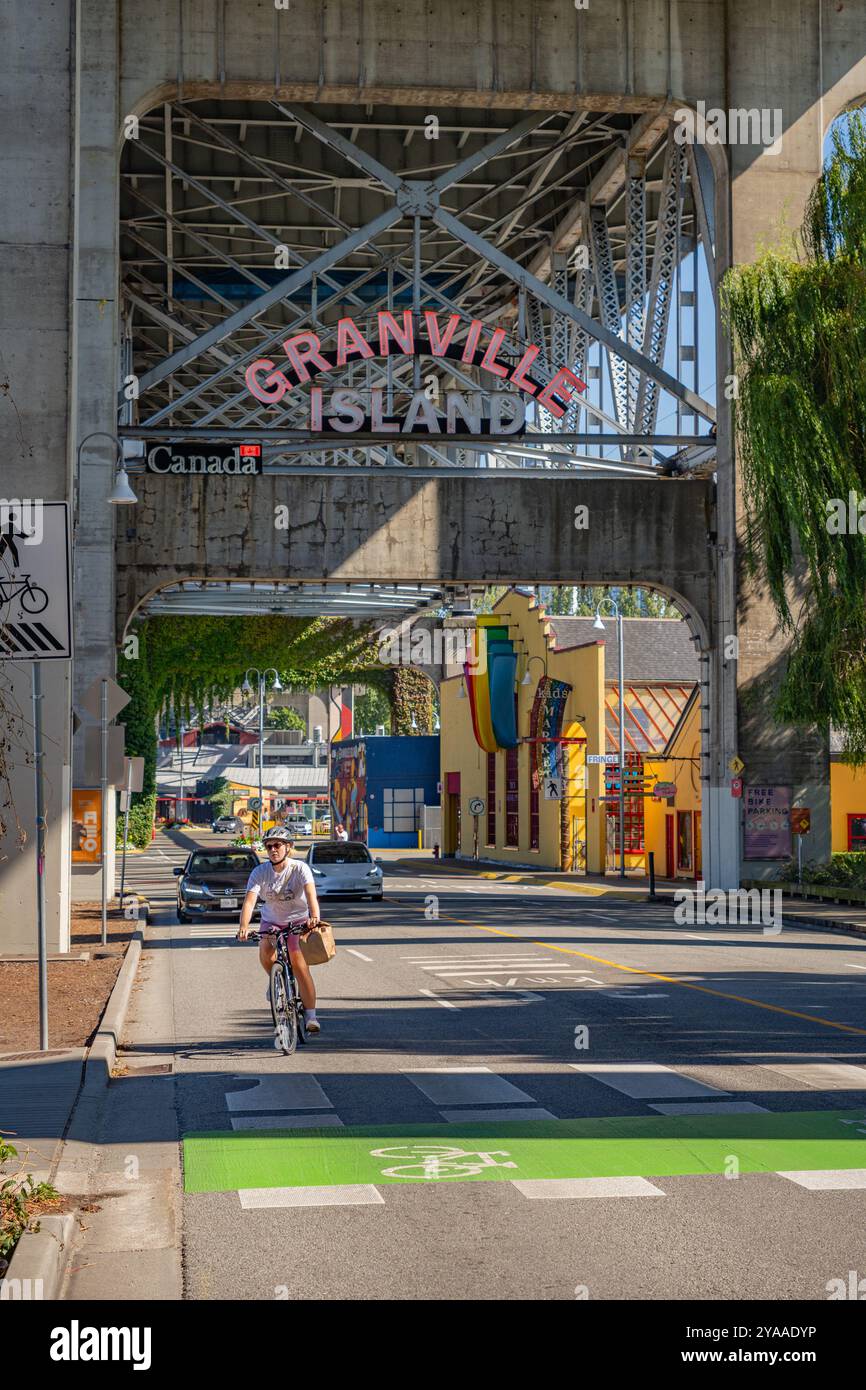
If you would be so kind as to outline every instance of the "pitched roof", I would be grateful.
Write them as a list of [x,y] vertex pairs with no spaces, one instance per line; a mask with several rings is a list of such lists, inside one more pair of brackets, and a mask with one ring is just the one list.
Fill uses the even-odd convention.
[[[674,619],[627,618],[623,618],[623,637],[625,676],[628,681],[658,681],[691,683],[699,680],[699,660],[686,621]],[[593,627],[595,618],[548,615],[548,620],[556,651],[601,640],[605,641],[605,682],[619,679],[616,623],[614,618],[603,615],[604,632]]]

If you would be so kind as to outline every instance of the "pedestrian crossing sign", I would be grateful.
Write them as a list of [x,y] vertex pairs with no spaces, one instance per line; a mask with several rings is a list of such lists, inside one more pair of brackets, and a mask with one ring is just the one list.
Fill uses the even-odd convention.
[[0,498],[0,659],[37,661],[71,658],[71,571],[68,503]]

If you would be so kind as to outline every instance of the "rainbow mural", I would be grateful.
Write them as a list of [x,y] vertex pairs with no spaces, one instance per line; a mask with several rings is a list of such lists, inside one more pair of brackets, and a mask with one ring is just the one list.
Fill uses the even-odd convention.
[[494,752],[499,748],[516,747],[519,741],[517,732],[516,689],[517,656],[507,630],[494,615],[480,615],[472,634],[471,657],[464,665],[464,676],[470,707],[474,736],[482,751]]

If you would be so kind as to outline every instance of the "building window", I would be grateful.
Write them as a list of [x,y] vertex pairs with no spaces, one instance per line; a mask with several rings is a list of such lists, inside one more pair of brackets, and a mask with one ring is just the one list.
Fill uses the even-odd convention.
[[486,845],[496,847],[496,754],[488,752],[487,757],[487,833]]
[[677,871],[685,873],[691,873],[693,868],[693,830],[692,813],[688,811],[677,811]]
[[866,852],[866,814],[848,814],[848,852]]
[[506,822],[506,832],[505,843],[507,847],[519,847],[519,772],[518,749],[514,747],[506,750],[506,802],[505,806]]
[[539,810],[539,787],[531,783],[529,799],[529,850],[536,850],[540,849]]
[[385,787],[383,791],[383,831],[390,833],[413,833],[419,827],[424,803],[424,788],[391,788]]

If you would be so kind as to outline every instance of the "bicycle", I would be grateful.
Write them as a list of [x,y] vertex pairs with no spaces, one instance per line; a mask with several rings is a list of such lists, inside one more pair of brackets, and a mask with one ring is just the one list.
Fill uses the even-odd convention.
[[21,610],[30,615],[35,615],[43,611],[47,606],[49,599],[47,592],[39,585],[32,583],[29,574],[16,576],[10,579],[0,580],[0,604],[10,603],[17,597]]
[[[305,1018],[305,1010],[300,995],[298,984],[291,965],[290,955],[286,942],[287,934],[299,935],[307,929],[305,924],[294,928],[287,928],[276,933],[276,950],[277,958],[270,970],[270,999],[274,1029],[274,1047],[288,1057],[294,1052],[299,1041],[305,1045],[308,1040]],[[261,934],[256,931],[249,931],[247,941],[259,941]]]

